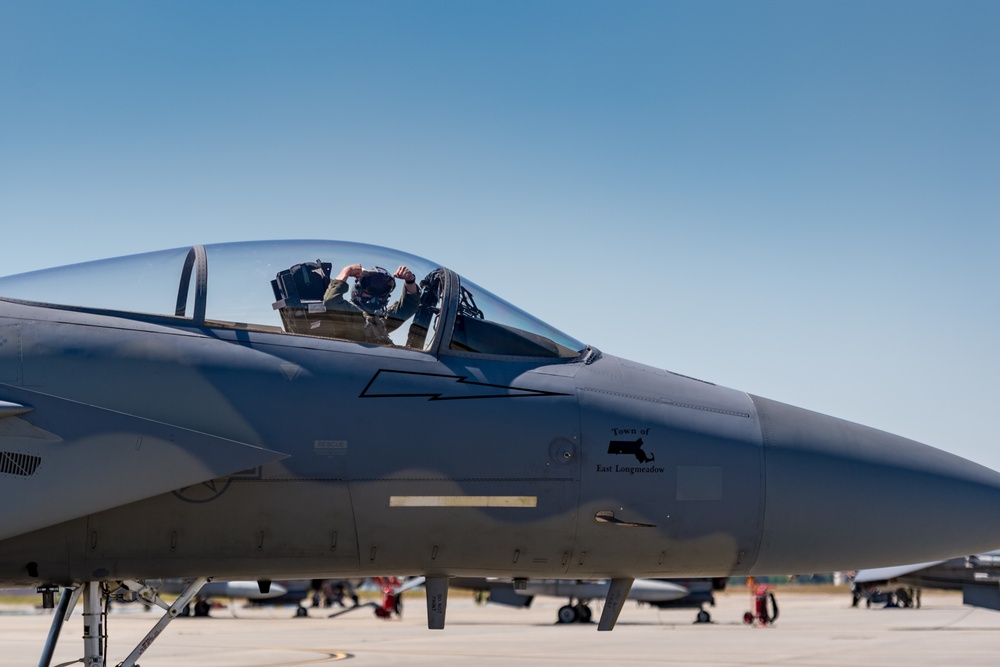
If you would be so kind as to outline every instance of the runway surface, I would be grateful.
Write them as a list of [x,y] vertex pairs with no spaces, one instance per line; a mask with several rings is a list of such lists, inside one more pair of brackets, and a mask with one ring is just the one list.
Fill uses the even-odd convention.
[[[628,602],[613,633],[598,633],[595,625],[556,625],[555,614],[562,601],[538,598],[529,610],[476,604],[466,594],[453,594],[447,613],[447,629],[428,631],[422,594],[406,594],[403,619],[375,619],[370,607],[329,620],[329,610],[311,609],[309,618],[292,618],[293,609],[215,609],[211,618],[180,618],[171,624],[138,662],[143,667],[194,665],[209,667],[268,667],[308,665],[382,666],[499,665],[704,665],[711,667],[738,665],[821,666],[876,665],[882,666],[997,665],[1000,660],[1000,612],[964,607],[958,594],[924,593],[922,609],[851,608],[849,595],[776,591],[781,614],[773,627],[760,628],[744,626],[741,615],[749,608],[749,595],[740,589],[720,595],[710,624],[693,624],[695,610],[662,611]],[[50,613],[25,605],[0,607],[0,664],[36,666],[51,620]],[[162,614],[158,611],[144,612],[138,605],[127,605],[109,615],[108,666],[122,661]],[[64,627],[53,665],[68,664],[82,657],[82,622],[79,611]]]

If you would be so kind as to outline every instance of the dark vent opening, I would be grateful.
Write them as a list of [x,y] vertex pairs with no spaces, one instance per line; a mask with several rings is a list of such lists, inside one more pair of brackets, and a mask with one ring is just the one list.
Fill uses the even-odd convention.
[[22,476],[29,476],[34,474],[41,462],[41,457],[33,455],[13,452],[0,452],[0,473]]

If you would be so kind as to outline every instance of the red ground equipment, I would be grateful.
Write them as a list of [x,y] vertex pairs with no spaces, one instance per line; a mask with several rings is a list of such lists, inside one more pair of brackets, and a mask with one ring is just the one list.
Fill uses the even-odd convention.
[[389,618],[394,614],[401,617],[401,592],[400,594],[401,583],[398,578],[394,577],[375,577],[374,580],[382,589],[382,604],[375,609],[376,615],[381,618]]
[[756,624],[762,627],[772,624],[778,617],[778,608],[775,597],[769,586],[753,584],[751,582],[751,601],[752,611],[747,611],[744,615],[743,619],[745,624],[752,625]]

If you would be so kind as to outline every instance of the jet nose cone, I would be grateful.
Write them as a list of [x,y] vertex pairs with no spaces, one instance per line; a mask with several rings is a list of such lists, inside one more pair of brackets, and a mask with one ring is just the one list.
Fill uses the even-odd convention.
[[995,549],[1000,543],[1000,474],[980,465],[908,439],[752,395],[761,424],[764,447],[765,505],[761,543],[753,573],[785,574],[856,569],[937,560]]

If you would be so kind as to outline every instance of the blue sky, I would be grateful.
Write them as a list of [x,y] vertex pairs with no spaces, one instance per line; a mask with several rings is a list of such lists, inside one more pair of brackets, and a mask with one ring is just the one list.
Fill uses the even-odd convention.
[[331,238],[387,245],[441,262],[568,333],[605,351],[899,433],[1000,469],[997,417],[1000,261],[1000,4],[993,2],[224,2],[0,2],[0,274],[195,243],[282,238]]

